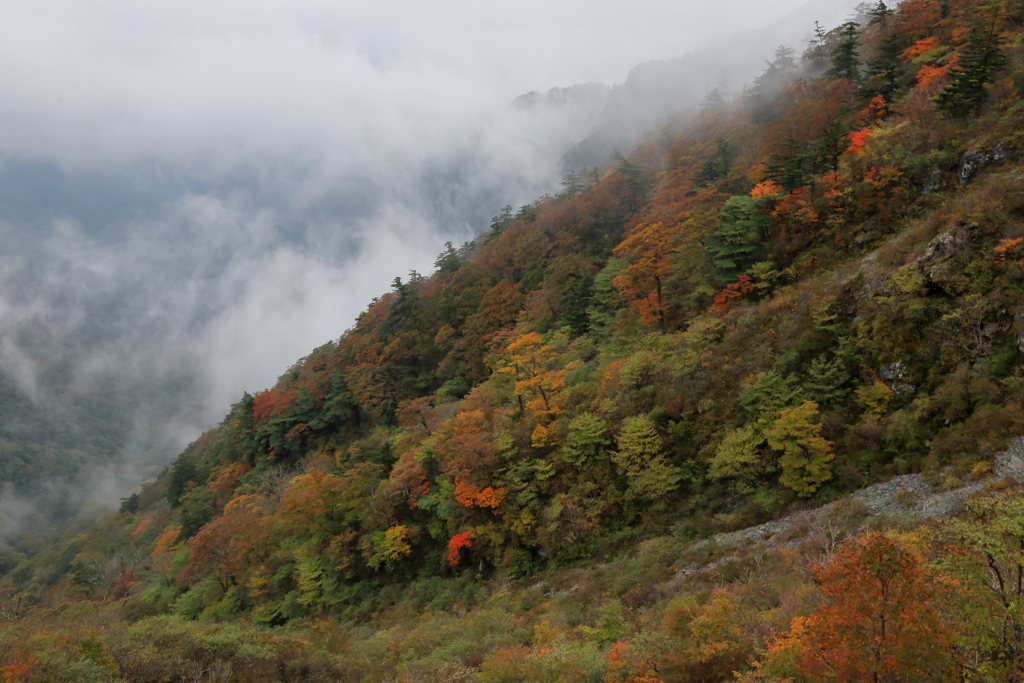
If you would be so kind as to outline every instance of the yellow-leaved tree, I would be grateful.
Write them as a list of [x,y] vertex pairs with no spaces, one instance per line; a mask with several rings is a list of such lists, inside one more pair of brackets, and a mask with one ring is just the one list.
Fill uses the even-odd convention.
[[509,343],[504,354],[504,365],[497,372],[513,377],[515,395],[519,398],[524,412],[532,417],[536,423],[532,436],[532,446],[537,447],[555,446],[558,441],[556,430],[558,418],[563,412],[568,399],[565,380],[565,375],[575,364],[556,369],[551,367],[557,356],[555,348],[545,343],[538,333],[530,332],[518,336]]
[[770,447],[783,453],[778,461],[782,472],[780,482],[789,487],[802,497],[810,496],[826,481],[833,477],[829,463],[834,459],[832,443],[821,436],[821,425],[816,422],[818,415],[818,404],[813,401],[806,401],[799,406],[781,411],[779,418],[764,433]]

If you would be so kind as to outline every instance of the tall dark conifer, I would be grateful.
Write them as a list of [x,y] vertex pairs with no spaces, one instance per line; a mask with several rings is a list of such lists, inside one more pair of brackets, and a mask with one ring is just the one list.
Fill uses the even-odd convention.
[[859,39],[857,31],[860,25],[856,22],[850,21],[841,25],[841,33],[842,39],[833,50],[831,57],[831,65],[827,73],[830,77],[838,79],[846,79],[854,83],[859,82],[860,78]]
[[892,12],[883,0],[879,0],[877,4],[868,14],[870,19],[868,25],[872,26],[876,24],[886,24],[888,17]]
[[846,138],[849,128],[838,118],[832,118],[819,144],[818,155],[820,164],[833,172],[838,172],[840,158],[849,145]]
[[902,41],[898,34],[893,33],[883,39],[874,58],[867,63],[867,78],[862,87],[862,94],[868,97],[881,94],[887,102],[892,102],[892,94],[896,91],[901,65],[899,58],[903,45]]
[[992,75],[1006,66],[1008,62],[1000,47],[1001,40],[994,21],[984,25],[975,26],[969,35],[967,44],[960,54],[959,64],[952,69],[951,82],[936,99],[938,106],[949,112],[952,116],[961,118],[977,111],[986,96],[985,85],[989,82]]
[[793,56],[793,49],[781,44],[775,51],[775,59],[767,64],[766,70],[756,78],[747,93],[749,109],[755,122],[765,122],[771,119],[774,113],[776,99],[780,91],[793,79],[797,64]]

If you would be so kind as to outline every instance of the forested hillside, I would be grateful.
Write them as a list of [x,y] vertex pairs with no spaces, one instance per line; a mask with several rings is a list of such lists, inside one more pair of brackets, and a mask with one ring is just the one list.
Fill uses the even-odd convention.
[[910,518],[870,521],[849,505],[830,527],[756,553],[724,552],[706,538],[824,503],[897,474],[919,472],[937,488],[988,477],[994,456],[1024,431],[1024,102],[1024,1],[909,0],[858,7],[858,21],[819,31],[805,53],[780,46],[761,75],[735,102],[710,91],[694,119],[667,121],[620,158],[567,173],[560,194],[502,211],[474,242],[440,253],[433,274],[400,276],[337,341],[311,351],[265,392],[241,397],[217,428],[201,436],[165,472],[88,530],[42,550],[9,550],[0,635],[0,668],[9,681],[82,680],[633,681],[1018,680],[1024,665],[1024,620],[1020,612],[1024,510],[1014,481],[1005,479],[968,503],[965,516],[919,528]]

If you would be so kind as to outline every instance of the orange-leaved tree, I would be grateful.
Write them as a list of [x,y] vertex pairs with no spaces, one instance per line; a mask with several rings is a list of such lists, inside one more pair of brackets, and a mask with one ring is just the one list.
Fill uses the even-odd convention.
[[665,327],[664,285],[673,265],[673,256],[678,227],[657,220],[651,223],[642,223],[631,230],[614,250],[615,255],[630,262],[614,280],[614,285],[622,296],[634,302],[638,309],[644,322]]
[[902,681],[959,681],[959,669],[952,655],[953,631],[950,616],[939,609],[939,597],[948,588],[930,571],[916,538],[908,534],[869,532],[845,543],[830,560],[813,568],[827,601],[807,617],[795,619],[789,633],[770,645],[767,659],[748,680],[798,679],[812,683],[831,681],[855,683],[896,683]]
[[557,355],[554,347],[545,343],[538,333],[531,332],[517,336],[507,345],[502,359],[504,364],[497,372],[513,377],[514,390],[524,411],[537,423],[532,435],[532,446],[539,447],[557,445],[555,424],[568,402],[568,393],[566,389],[565,375],[570,366],[559,368],[552,367]]

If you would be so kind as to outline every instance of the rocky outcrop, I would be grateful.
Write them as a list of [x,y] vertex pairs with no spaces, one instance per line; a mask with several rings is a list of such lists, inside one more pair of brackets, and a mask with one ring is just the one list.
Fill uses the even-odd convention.
[[1015,147],[1004,141],[1000,141],[989,147],[971,149],[964,154],[958,172],[959,185],[963,187],[970,183],[982,170],[996,165],[1013,157],[1017,151]]
[[1017,346],[1019,353],[1024,354],[1024,311],[1020,311],[1014,317],[1014,330]]
[[[836,502],[742,530],[721,534],[699,544],[714,544],[717,548],[756,545],[775,547],[794,542],[812,531],[826,532],[841,518],[855,511],[864,518],[903,516],[920,519],[946,517],[956,513],[965,500],[994,483],[1010,480],[1024,481],[1024,438],[1013,441],[1008,449],[996,456],[991,475],[948,490],[937,490],[919,474],[897,476],[886,482],[867,487]],[[728,556],[707,565],[686,567],[681,573],[682,577],[730,560]]]
[[930,242],[921,256],[916,259],[916,263],[927,280],[932,284],[942,288],[952,280],[966,264],[969,250],[969,236],[966,230],[959,228],[953,228],[938,235]]

